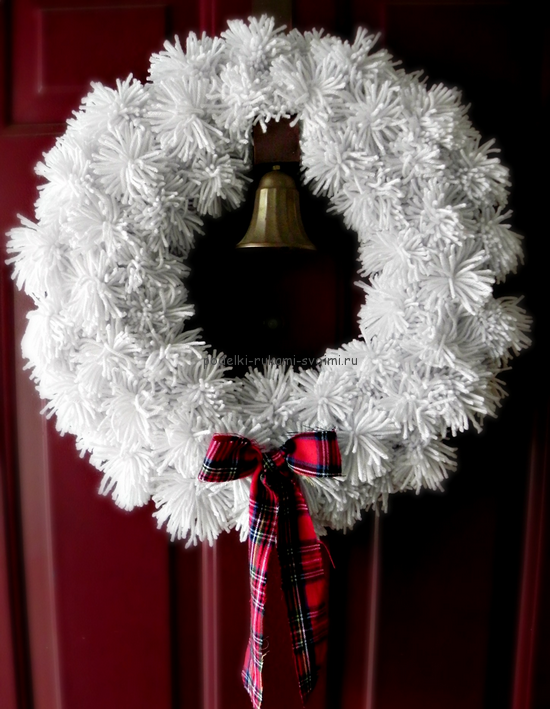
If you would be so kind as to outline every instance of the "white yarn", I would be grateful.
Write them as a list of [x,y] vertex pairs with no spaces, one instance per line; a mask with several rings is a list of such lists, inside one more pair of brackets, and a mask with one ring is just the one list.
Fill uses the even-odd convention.
[[[249,480],[213,485],[198,482],[197,475],[212,433],[225,431],[253,437],[266,448],[278,446],[293,432],[315,428],[336,428],[343,456],[343,477],[339,479],[301,482],[317,530],[351,527],[364,509],[401,490],[438,489],[456,459],[446,439],[494,414],[503,394],[497,375],[528,342],[528,319],[515,298],[493,299],[492,287],[521,261],[520,238],[509,229],[506,207],[509,178],[491,142],[482,144],[455,89],[429,85],[397,68],[387,51],[371,51],[377,39],[360,29],[353,44],[317,32],[284,34],[270,18],[231,22],[221,38],[189,36],[185,53],[178,40],[151,58],[150,80],[144,85],[130,77],[111,89],[96,83],[36,172],[46,179],[36,205],[36,225],[25,219],[10,233],[15,279],[35,300],[22,346],[47,411],[56,414],[58,431],[75,434],[78,448],[105,474],[101,489],[127,510],[154,497],[157,517],[173,537],[213,541],[221,531],[235,527],[246,537]],[[294,116],[300,125],[303,177],[315,194],[329,195],[333,208],[358,235],[361,270],[370,280],[359,318],[362,338],[330,352],[316,370],[296,372],[273,364],[235,380],[186,321],[194,313],[185,289],[186,259],[206,214],[219,215],[222,205],[236,207],[244,200],[250,167],[252,125]]]

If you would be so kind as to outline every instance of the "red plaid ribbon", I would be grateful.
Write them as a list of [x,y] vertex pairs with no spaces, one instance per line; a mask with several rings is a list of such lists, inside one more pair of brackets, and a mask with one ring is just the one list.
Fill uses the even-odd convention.
[[294,474],[315,477],[335,477],[341,475],[341,460],[335,431],[316,431],[294,435],[278,450],[264,453],[249,439],[237,435],[215,434],[210,444],[199,477],[201,481],[224,482],[252,475],[250,499],[249,561],[251,596],[251,624],[249,642],[242,674],[244,685],[255,709],[261,708],[263,688],[261,675],[264,658],[263,627],[268,563],[271,550],[277,544],[283,591],[285,595],[296,669],[302,701],[306,699],[314,688],[325,654],[328,625],[325,581],[320,547],[307,506]]

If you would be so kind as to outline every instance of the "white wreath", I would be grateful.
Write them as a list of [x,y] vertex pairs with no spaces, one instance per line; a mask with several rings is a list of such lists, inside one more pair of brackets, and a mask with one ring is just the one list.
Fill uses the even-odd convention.
[[[249,481],[208,484],[196,479],[213,432],[240,433],[269,448],[281,445],[293,431],[335,427],[343,456],[343,479],[301,481],[317,530],[351,527],[365,509],[404,489],[438,488],[455,463],[455,451],[444,440],[494,414],[504,393],[497,376],[513,355],[527,345],[528,319],[515,298],[493,298],[491,285],[515,269],[521,257],[519,238],[507,225],[508,173],[468,120],[459,92],[441,85],[431,86],[398,68],[386,50],[371,51],[376,38],[360,29],[353,44],[317,32],[285,34],[269,17],[231,22],[221,38],[188,36],[185,53],[177,40],[152,57],[149,81],[145,85],[130,77],[112,89],[96,83],[36,172],[46,179],[36,205],[37,225],[26,220],[10,233],[16,279],[35,300],[22,346],[49,415],[55,413],[59,432],[75,434],[78,447],[104,475],[101,489],[127,510],[155,498],[159,525],[165,522],[171,537],[213,540],[221,531],[236,527],[247,536]],[[362,337],[328,354],[317,370],[297,371],[274,365],[232,380],[197,331],[183,328],[192,311],[183,282],[188,272],[185,262],[205,215],[219,216],[223,206],[236,207],[244,201],[251,164],[251,126],[292,116],[300,121],[303,180],[331,200],[332,207],[358,235],[362,273],[372,278],[359,316]]]

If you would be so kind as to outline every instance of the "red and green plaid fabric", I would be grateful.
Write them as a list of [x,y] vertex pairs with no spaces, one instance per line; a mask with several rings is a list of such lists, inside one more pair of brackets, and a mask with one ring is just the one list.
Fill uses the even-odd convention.
[[335,431],[314,431],[295,435],[276,451],[264,454],[255,443],[244,437],[225,434],[214,434],[199,476],[200,481],[223,482],[252,475],[250,499],[249,561],[251,597],[251,625],[249,642],[242,675],[244,684],[255,709],[259,709],[262,701],[262,670],[264,654],[263,627],[269,554],[276,543],[281,569],[282,586],[286,601],[296,668],[302,700],[306,699],[314,687],[325,655],[328,624],[325,581],[320,547],[306,503],[295,476],[297,474],[313,477],[335,477],[341,475],[341,460]]

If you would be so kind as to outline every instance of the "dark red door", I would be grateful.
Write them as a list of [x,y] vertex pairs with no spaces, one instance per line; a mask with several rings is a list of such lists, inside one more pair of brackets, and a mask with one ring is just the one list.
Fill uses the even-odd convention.
[[[331,625],[328,664],[311,701],[311,709],[440,709],[546,709],[550,704],[550,684],[546,668],[550,659],[549,566],[543,553],[548,539],[547,500],[548,391],[545,351],[537,335],[547,325],[542,217],[549,190],[541,166],[547,165],[548,27],[530,2],[393,2],[389,0],[294,1],[294,25],[302,30],[317,26],[349,37],[358,24],[383,32],[381,41],[412,69],[424,68],[431,79],[461,86],[472,105],[472,119],[486,137],[495,136],[512,171],[514,227],[526,236],[527,265],[506,289],[527,294],[526,305],[536,318],[535,348],[520,359],[506,378],[511,393],[497,421],[488,422],[484,435],[460,439],[460,470],[447,484],[445,493],[396,497],[384,517],[367,516],[351,535],[331,534],[329,540],[334,563],[330,582]],[[30,302],[14,290],[1,254],[2,406],[0,565],[0,707],[8,709],[120,709],[243,709],[250,705],[240,682],[240,667],[248,630],[246,547],[229,534],[214,546],[186,550],[155,528],[150,508],[127,514],[96,494],[100,475],[76,455],[71,437],[60,438],[40,413],[41,405],[20,359],[19,344]],[[0,136],[0,234],[16,224],[16,213],[32,216],[37,183],[31,168],[51,145],[92,79],[110,82],[131,72],[144,80],[149,56],[168,37],[198,29],[219,33],[228,18],[249,16],[251,0],[129,1],[15,0],[2,6],[2,124]],[[266,620],[271,648],[265,664],[265,709],[299,707],[284,611],[277,585],[277,567],[272,568]]]

